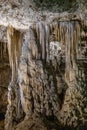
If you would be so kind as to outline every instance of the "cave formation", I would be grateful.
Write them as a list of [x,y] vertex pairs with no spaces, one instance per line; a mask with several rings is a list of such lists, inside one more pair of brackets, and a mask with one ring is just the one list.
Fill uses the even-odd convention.
[[[8,105],[6,101],[5,107],[3,112],[1,109],[2,118],[5,118],[5,130],[61,130],[66,127],[66,129],[73,129],[79,126],[79,128],[84,127],[86,124],[87,107],[86,104],[87,99],[85,90],[87,85],[86,84],[86,75],[87,77],[86,70],[86,55],[87,51],[86,44],[86,37],[87,25],[78,19],[70,19],[58,20],[56,19],[50,23],[42,22],[32,23],[27,31],[25,30],[19,30],[11,26],[11,25],[6,28],[7,36],[7,43],[0,42],[0,56],[1,64],[0,68],[5,66],[5,70],[8,78],[4,85],[0,83],[1,87],[8,86],[8,89],[6,87],[6,94],[8,90]],[[4,72],[1,72],[0,79],[2,76]],[[6,111],[6,106],[8,107]],[[7,101],[6,96],[5,99]]]

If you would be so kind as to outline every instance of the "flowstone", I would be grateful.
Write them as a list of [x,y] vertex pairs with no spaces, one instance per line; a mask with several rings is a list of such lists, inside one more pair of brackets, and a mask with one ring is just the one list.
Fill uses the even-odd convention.
[[[12,70],[12,78],[11,83],[9,88],[8,99],[9,105],[8,103],[8,108],[6,118],[6,130],[21,130],[25,128],[27,130],[36,130],[36,128],[40,130],[50,129],[50,130],[54,129],[57,130],[57,129],[61,130],[62,127],[67,125],[75,127],[81,124],[84,125],[86,120],[85,112],[86,115],[86,110],[83,102],[87,101],[86,100],[86,96],[83,101],[84,95],[81,95],[85,88],[80,88],[77,80],[78,74],[77,56],[78,50],[78,45],[80,37],[80,30],[81,26],[80,21],[76,20],[66,21],[56,21],[48,24],[44,22],[34,23],[29,28],[29,33],[22,45],[21,36],[21,32],[12,28],[13,27],[8,28],[8,38],[9,42],[8,47],[9,51],[10,63]],[[84,107],[84,110],[81,109]],[[10,124],[10,129],[9,127]]]

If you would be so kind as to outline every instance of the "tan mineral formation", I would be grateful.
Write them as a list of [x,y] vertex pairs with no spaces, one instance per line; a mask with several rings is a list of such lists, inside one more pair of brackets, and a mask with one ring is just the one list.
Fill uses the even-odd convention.
[[[86,1],[85,3],[84,10],[83,8],[84,2],[74,1],[78,3],[71,2],[71,4],[66,2],[67,7],[69,10],[56,11],[53,9],[59,9],[57,5],[62,3],[53,4],[52,10],[50,10],[49,2],[46,0],[38,2],[34,0],[1,0],[0,3],[0,130],[64,130],[82,130],[86,128],[87,124],[87,61],[87,18]],[[73,8],[77,7],[78,4],[78,9]],[[64,7],[60,9],[64,9],[65,5]],[[75,11],[71,10],[75,9]]]

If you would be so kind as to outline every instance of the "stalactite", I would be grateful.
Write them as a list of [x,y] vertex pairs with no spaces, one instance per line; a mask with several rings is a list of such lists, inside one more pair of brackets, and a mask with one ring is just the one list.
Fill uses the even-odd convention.
[[[73,69],[75,70],[76,76],[77,74],[77,70],[76,72],[77,68],[76,59],[78,59],[78,50],[79,52],[78,46],[80,42],[80,36],[81,28],[79,23],[78,22],[74,23],[75,27],[75,29],[73,39],[73,45],[74,49],[73,47],[74,51],[73,58],[74,56],[73,61]],[[75,44],[76,41],[77,44]],[[80,56],[80,55],[79,54],[79,56]]]
[[45,25],[46,35],[46,61],[49,62],[49,40],[50,30],[49,25]]
[[30,40],[29,48],[31,51],[32,57],[35,59],[39,58],[38,57],[38,52],[37,45],[36,36],[33,28],[31,26],[29,29],[29,42]]
[[46,46],[45,41],[46,39],[45,38],[46,34],[45,36],[45,31],[44,24],[40,23],[39,27],[40,35],[40,41],[42,53],[42,59],[45,59],[45,44]]
[[[77,25],[75,27],[76,22],[72,21],[73,22],[67,22],[66,25],[67,29],[66,36],[66,42],[65,40],[66,48],[66,74],[65,72],[66,76],[67,82],[70,82],[70,80],[73,80],[73,77],[75,81],[75,73],[77,73],[73,71],[76,71],[74,69],[76,68],[76,55],[77,57],[76,48],[78,47],[76,47],[79,41],[74,38],[76,37],[78,40],[79,38],[80,31],[78,29],[78,33],[77,37],[75,33],[75,35],[74,34],[79,26],[80,29],[80,26],[78,22],[77,21]],[[70,70],[70,72],[67,71]],[[74,65],[75,67],[73,67]]]
[[15,29],[11,26],[8,26],[7,32],[8,46],[8,50],[9,58],[10,66],[12,70],[12,76],[11,81],[8,87],[8,107],[6,115],[5,124],[6,124],[5,127],[6,130],[12,130],[13,120],[15,120],[19,119],[22,115],[21,116],[22,109],[19,108],[21,107],[20,100],[20,96],[18,82],[18,71],[20,58],[22,45],[22,40],[23,36],[22,35],[19,31]]
[[[61,46],[62,49],[67,48],[65,49],[67,53],[66,54],[66,73],[65,73],[67,81],[70,81],[70,73],[67,71],[74,66],[72,65],[75,64],[75,60],[73,53],[75,53],[77,56],[77,52],[76,54],[75,49],[74,50],[73,52],[74,45],[72,44],[76,43],[76,42],[77,41],[73,42],[74,38],[74,33],[77,28],[77,26],[79,26],[78,24],[75,29],[75,21],[58,21],[60,22],[54,21],[56,22],[51,23],[49,27],[48,25],[43,23],[43,22],[38,24],[37,22],[36,25],[34,23],[34,27],[33,27],[36,33],[36,37],[37,47],[38,48],[37,52],[39,53],[37,57],[41,58],[40,57],[41,54],[42,59],[47,59],[48,59],[49,51],[50,41],[56,41],[60,42]],[[75,46],[76,49],[77,43]],[[34,49],[35,44],[33,47]],[[78,35],[80,33],[79,31]],[[74,60],[74,63],[71,62],[73,62]],[[49,60],[45,60],[47,61]],[[72,69],[71,70],[72,72]]]
[[[28,39],[26,39],[22,47],[21,36],[20,32],[11,27],[8,27],[8,47],[9,53],[10,65],[12,69],[12,81],[14,81],[18,79],[18,84],[20,87],[20,92],[22,108],[26,115],[26,118],[29,118],[34,114],[38,115],[39,114],[46,116],[46,117],[53,116],[61,120],[59,116],[59,111],[62,111],[63,103],[64,103],[67,86],[71,85],[71,81],[72,82],[76,81],[76,67],[77,45],[79,41],[80,31],[80,26],[78,22],[79,21],[57,21],[57,20],[52,23],[47,23],[43,22],[35,23],[29,27],[29,35]],[[20,98],[17,93],[15,99],[14,99],[18,104],[16,104],[17,107],[15,108],[17,112],[16,114],[21,112],[18,108],[18,107],[20,103],[19,103],[18,98],[20,99]],[[8,97],[10,97],[9,104],[11,105],[10,99],[11,101],[12,99],[11,95]],[[18,90],[18,88],[17,87],[15,90],[16,94]],[[21,52],[21,47],[22,49],[22,55]],[[65,120],[64,118],[64,122],[65,124]],[[21,59],[20,57],[21,54]],[[64,65],[63,67],[61,66]]]
[[12,26],[9,26],[7,30],[8,45],[9,60],[11,68],[12,68],[12,81],[14,81],[16,77],[16,75],[14,75],[18,72],[16,72],[18,69],[21,52],[22,44],[22,35],[19,31],[15,30]]

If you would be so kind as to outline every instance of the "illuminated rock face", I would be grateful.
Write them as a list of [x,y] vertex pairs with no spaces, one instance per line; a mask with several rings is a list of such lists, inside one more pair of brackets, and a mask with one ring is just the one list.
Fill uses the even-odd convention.
[[[22,105],[25,112],[27,116],[28,116],[34,113],[40,113],[44,115],[45,116],[50,116],[58,114],[59,108],[60,110],[61,103],[63,99],[60,99],[59,96],[60,95],[62,94],[60,93],[64,94],[63,92],[67,89],[66,85],[65,81],[64,81],[62,76],[58,69],[59,66],[56,65],[58,65],[56,59],[55,60],[53,64],[51,61],[50,61],[46,63],[46,62],[39,59],[38,60],[34,59],[32,59],[32,56],[30,52],[31,52],[31,48],[27,48],[29,47],[29,43],[25,43],[26,49],[26,54],[24,51],[21,59],[19,74],[19,80],[21,96]],[[60,88],[59,83],[60,81],[61,86]],[[27,53],[27,58],[26,56]],[[63,96],[62,98],[64,98]],[[58,94],[59,92],[59,95]]]
[[[22,48],[23,48],[22,53],[19,71],[19,80],[21,96],[22,105],[25,113],[26,113],[27,116],[31,116],[34,112],[35,114],[39,113],[45,116],[56,116],[57,118],[58,112],[61,108],[61,105],[64,99],[64,95],[67,87],[66,83],[63,78],[62,75],[63,74],[64,76],[64,70],[63,71],[62,73],[61,69],[63,69],[65,69],[66,68],[62,68],[62,66],[60,70],[60,67],[61,64],[65,64],[62,60],[63,57],[61,57],[66,55],[64,54],[58,54],[59,52],[62,53],[61,47],[59,46],[59,42],[54,42],[56,41],[49,42],[49,40],[50,34],[49,35],[47,38],[48,38],[48,41],[47,41],[45,32],[46,33],[48,32],[50,33],[49,30],[48,26],[46,24],[46,27],[43,23],[39,23],[39,25],[37,25],[39,30],[38,32],[35,32],[33,27],[30,28],[29,35],[29,39],[27,43],[25,40],[25,42]],[[38,37],[38,34],[40,34],[40,37]],[[47,28],[48,30],[44,30]],[[58,97],[62,96],[61,97],[61,98]]]
[[[28,128],[34,130],[38,129],[39,130],[44,130],[49,128],[56,130],[59,126],[59,122],[64,125],[76,126],[81,118],[86,118],[82,114],[82,107],[78,104],[85,105],[81,101],[83,98],[81,91],[82,88],[78,90],[78,83],[76,79],[78,67],[76,61],[78,49],[77,45],[78,45],[80,37],[80,25],[78,21],[65,21],[57,22],[58,21],[51,23],[47,24],[43,22],[34,24],[29,28],[29,33],[22,46],[22,41],[21,33],[11,27],[8,28],[8,47],[10,59],[10,63],[12,70],[12,78],[11,82],[9,86],[8,99],[9,105],[8,103],[8,108],[6,116],[6,124],[5,126],[6,130],[10,130],[14,129],[18,130],[23,129],[28,130]],[[77,110],[80,114],[78,116]],[[78,102],[78,98],[80,99]],[[72,106],[75,105],[75,107]]]

